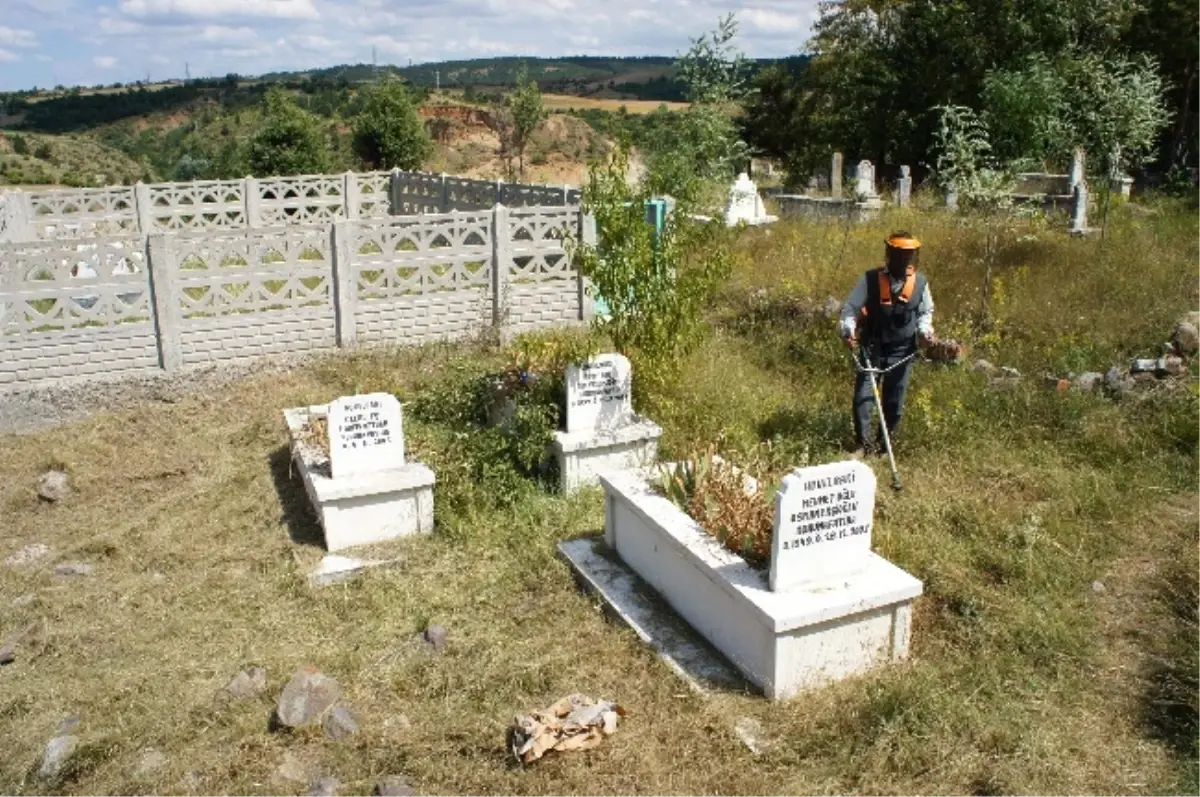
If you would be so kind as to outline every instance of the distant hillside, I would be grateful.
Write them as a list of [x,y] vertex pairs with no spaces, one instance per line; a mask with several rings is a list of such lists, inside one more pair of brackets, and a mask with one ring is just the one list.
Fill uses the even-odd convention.
[[[438,62],[403,67],[365,64],[345,65],[300,72],[279,72],[262,75],[262,81],[290,83],[307,80],[329,80],[353,84],[373,81],[377,75],[396,74],[417,86],[451,88],[482,87],[504,87],[514,85],[522,63],[543,91],[558,94],[667,101],[685,100],[683,85],[675,79],[674,57],[660,56],[625,57],[577,56],[562,58],[508,57]],[[799,71],[808,60],[806,56],[793,56],[781,59],[758,59],[753,62],[756,69],[783,62],[791,71]]]

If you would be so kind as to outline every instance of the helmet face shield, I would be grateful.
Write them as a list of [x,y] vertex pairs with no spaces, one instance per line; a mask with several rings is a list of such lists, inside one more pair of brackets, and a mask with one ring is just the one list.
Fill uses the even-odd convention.
[[917,266],[919,258],[920,241],[904,231],[892,235],[887,239],[885,248],[887,269],[891,275],[898,278],[906,274],[910,269]]

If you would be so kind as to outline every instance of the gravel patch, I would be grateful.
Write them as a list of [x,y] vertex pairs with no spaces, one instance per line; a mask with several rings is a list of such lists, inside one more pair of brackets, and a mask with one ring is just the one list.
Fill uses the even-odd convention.
[[27,389],[14,389],[0,392],[0,434],[28,434],[61,424],[83,419],[97,413],[122,410],[153,403],[176,403],[193,394],[212,392],[249,377],[290,372],[318,361],[311,353],[226,363],[192,366],[173,374],[140,375],[116,379],[71,380],[50,386]]

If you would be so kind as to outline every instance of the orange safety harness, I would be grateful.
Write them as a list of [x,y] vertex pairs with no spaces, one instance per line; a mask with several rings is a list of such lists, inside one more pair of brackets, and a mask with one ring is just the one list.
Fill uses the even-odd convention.
[[[879,301],[881,306],[891,306],[893,302],[890,277],[886,267],[881,267],[876,271],[879,291]],[[910,266],[907,270],[905,280],[897,297],[899,301],[908,304],[915,289],[916,281],[916,267]],[[868,314],[868,303],[864,303],[859,313],[860,318],[866,318]]]

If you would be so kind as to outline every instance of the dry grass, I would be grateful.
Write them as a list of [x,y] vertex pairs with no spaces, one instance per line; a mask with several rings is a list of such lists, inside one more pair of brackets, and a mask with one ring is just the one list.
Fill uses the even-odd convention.
[[[603,506],[595,491],[566,500],[527,481],[505,502],[463,462],[456,429],[404,413],[408,449],[438,473],[436,533],[398,545],[402,566],[315,591],[304,578],[322,555],[302,487],[290,470],[281,408],[323,403],[345,392],[390,390],[405,402],[461,382],[501,361],[469,347],[435,347],[329,359],[289,374],[258,377],[222,391],[92,418],[28,436],[0,438],[0,561],[27,544],[45,543],[54,553],[24,569],[0,565],[0,639],[34,625],[15,662],[0,671],[0,793],[303,793],[305,785],[271,780],[286,751],[343,781],[342,793],[368,793],[376,775],[403,771],[423,793],[1185,793],[1192,785],[1190,754],[1152,722],[1166,682],[1175,701],[1191,698],[1182,665],[1166,681],[1153,661],[1179,662],[1170,643],[1186,623],[1154,597],[1169,563],[1197,543],[1195,395],[1185,390],[1127,403],[1045,392],[1034,379],[1012,393],[995,393],[966,369],[919,367],[898,452],[907,490],[877,498],[875,549],[923,579],[910,662],[776,706],[751,693],[696,697],[628,630],[605,619],[553,552],[558,539],[600,532]],[[835,457],[849,426],[850,369],[825,320],[775,311],[777,290],[817,299],[841,294],[875,256],[890,219],[852,232],[839,265],[840,230],[793,223],[747,234],[736,283],[716,314],[715,333],[684,367],[685,380],[644,408],[665,427],[664,459],[709,442],[746,453],[770,440],[774,468]],[[1194,304],[1196,217],[1164,209],[1156,215],[1118,217],[1122,233],[1105,245],[1044,234],[1040,246],[1018,245],[1031,272],[1011,290],[993,358],[1032,374],[1075,357],[1098,363],[1155,344],[1174,315]],[[595,751],[549,758],[526,770],[511,766],[503,735],[513,716],[575,691],[618,701],[630,711],[617,734]],[[274,734],[266,726],[275,698],[294,669],[308,662],[336,678],[365,721],[361,736],[335,743],[312,733]],[[923,236],[943,329],[969,321],[975,237],[935,217],[906,218]],[[65,714],[80,715],[81,748],[69,780],[49,787],[32,778],[46,741]],[[222,707],[213,698],[230,677],[250,663],[267,667],[270,687],[261,698]],[[33,492],[38,473],[53,463],[67,466],[77,491],[58,506],[40,503]],[[738,717],[758,718],[774,746],[755,758],[732,733]],[[425,653],[407,641],[431,621],[451,629],[443,655]],[[151,745],[167,753],[168,765],[145,781],[132,776],[141,749]],[[93,576],[55,577],[53,565],[70,559],[94,563]],[[1194,597],[1195,568],[1168,580]],[[1044,301],[1071,312],[1047,317]],[[1109,279],[1101,293],[1085,277]]]

